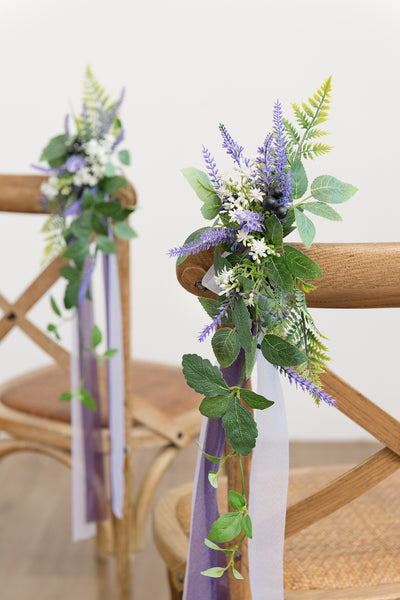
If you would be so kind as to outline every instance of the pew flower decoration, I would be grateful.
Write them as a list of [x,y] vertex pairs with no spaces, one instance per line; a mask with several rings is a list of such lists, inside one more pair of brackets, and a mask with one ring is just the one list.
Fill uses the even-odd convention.
[[[276,102],[273,112],[273,127],[253,158],[247,157],[242,146],[233,139],[224,125],[220,125],[223,147],[233,161],[233,174],[226,175],[220,172],[208,149],[202,148],[207,173],[194,168],[186,168],[182,172],[202,202],[201,214],[213,224],[193,232],[181,247],[168,251],[180,263],[188,256],[214,247],[214,278],[219,291],[218,299],[198,298],[211,320],[198,337],[201,342],[212,334],[211,344],[220,368],[226,368],[243,356],[241,378],[238,385],[229,386],[217,366],[195,354],[183,355],[183,372],[189,386],[204,396],[199,412],[210,418],[220,418],[234,453],[224,458],[205,455],[207,459],[221,466],[209,475],[210,482],[215,488],[224,462],[229,458],[249,455],[255,446],[258,433],[251,409],[265,409],[274,404],[268,399],[244,387],[253,370],[257,348],[292,384],[308,392],[317,404],[324,402],[332,405],[335,401],[320,388],[319,376],[328,360],[324,338],[307,309],[306,294],[316,287],[309,281],[322,277],[319,266],[299,249],[283,244],[283,239],[296,229],[306,247],[310,247],[315,235],[315,227],[308,214],[337,221],[342,219],[333,206],[348,200],[356,191],[355,187],[328,175],[319,176],[309,185],[303,161],[325,155],[332,148],[319,140],[328,133],[319,126],[328,119],[332,78],[328,78],[316,93],[300,106],[292,104],[296,125],[283,118],[280,102]],[[211,527],[206,545],[227,554],[227,565],[206,570],[202,574],[218,578],[231,567],[236,578],[243,578],[234,567],[234,554],[245,538],[252,538],[252,525],[245,494],[242,470],[242,490],[229,490],[229,501],[232,511],[219,517]],[[237,540],[229,550],[217,545]]]
[[[40,201],[42,206],[50,215],[42,228],[47,238],[43,259],[47,262],[59,255],[68,260],[69,264],[61,267],[60,273],[66,282],[63,304],[66,310],[79,308],[86,297],[90,299],[90,282],[99,253],[112,254],[116,252],[113,235],[123,239],[132,239],[136,234],[125,219],[134,211],[135,206],[124,206],[118,196],[118,192],[128,185],[122,168],[130,164],[130,155],[126,149],[119,149],[124,137],[124,130],[118,115],[124,96],[124,89],[118,100],[111,100],[95,78],[91,70],[87,66],[84,79],[82,112],[74,117],[71,129],[69,115],[65,118],[64,133],[52,138],[43,150],[40,159],[46,166],[33,165],[37,170],[50,176],[41,186],[42,197]],[[84,388],[73,393],[64,393],[60,399],[68,400],[76,394],[85,406],[94,410],[96,406],[90,394]],[[96,349],[103,339],[100,329],[95,325],[91,333],[92,351],[96,354]],[[97,354],[100,363],[116,354],[114,349],[109,349],[103,354]],[[51,306],[56,316],[62,318],[62,311],[51,296]],[[47,328],[60,340],[60,335],[56,324],[50,323]]]

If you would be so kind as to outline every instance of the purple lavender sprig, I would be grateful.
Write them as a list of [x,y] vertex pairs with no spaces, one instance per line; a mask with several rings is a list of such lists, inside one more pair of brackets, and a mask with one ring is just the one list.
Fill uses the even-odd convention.
[[219,127],[221,134],[223,142],[222,147],[226,149],[228,156],[229,154],[239,167],[242,159],[246,166],[248,166],[250,161],[242,155],[244,147],[235,142],[223,124],[220,124]]
[[208,335],[216,331],[217,327],[221,325],[222,319],[223,317],[227,316],[227,312],[229,307],[229,299],[227,299],[218,308],[218,314],[213,318],[212,322],[205,327],[198,335],[198,342],[204,342]]
[[190,255],[199,253],[200,251],[209,249],[210,247],[214,247],[221,243],[230,243],[233,241],[235,233],[235,229],[231,227],[230,228],[222,227],[218,229],[210,228],[204,231],[197,240],[187,243],[179,247],[173,248],[168,251],[168,255],[171,257],[185,257]]
[[263,145],[258,148],[258,155],[256,161],[258,168],[258,172],[262,183],[268,188],[272,184],[273,180],[273,174],[274,168],[272,152],[271,153],[273,139],[273,135],[271,133],[266,136]]
[[273,147],[275,167],[275,184],[282,189],[283,193],[281,204],[285,206],[289,204],[293,186],[291,174],[287,172],[288,168],[287,151],[286,152],[287,142],[285,130],[283,121],[281,104],[278,99],[274,106],[273,117],[274,128],[273,129]]
[[295,386],[311,394],[318,403],[322,401],[326,403],[331,406],[336,406],[336,402],[330,395],[326,393],[320,388],[309,380],[303,377],[299,374],[293,369],[289,367],[278,367],[279,372],[287,377],[290,384],[294,382]]
[[213,186],[217,192],[220,187],[220,179],[218,174],[218,170],[216,167],[216,163],[214,159],[211,155],[208,149],[203,145],[202,152],[206,166],[209,178]]
[[249,233],[256,232],[261,232],[265,230],[264,221],[264,215],[261,213],[257,213],[250,210],[246,210],[242,211],[239,211],[234,214],[235,221],[239,223],[240,227],[245,231]]

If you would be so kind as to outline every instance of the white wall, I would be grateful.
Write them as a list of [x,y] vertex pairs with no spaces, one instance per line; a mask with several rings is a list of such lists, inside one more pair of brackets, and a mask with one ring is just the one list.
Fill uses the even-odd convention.
[[[95,74],[114,96],[124,84],[128,90],[122,114],[134,163],[127,173],[137,188],[141,209],[133,219],[141,238],[133,242],[133,328],[135,357],[177,364],[183,352],[198,352],[211,357],[209,346],[199,347],[195,336],[207,320],[194,297],[184,292],[175,281],[173,260],[166,257],[166,249],[182,242],[188,233],[202,225],[198,201],[179,172],[182,167],[192,165],[202,168],[201,147],[205,143],[220,162],[224,162],[217,127],[221,120],[252,154],[270,127],[273,102],[279,97],[289,115],[290,102],[306,99],[329,74],[334,75],[333,114],[328,126],[335,151],[307,167],[312,175],[330,173],[359,187],[358,195],[341,208],[343,223],[318,222],[317,241],[398,241],[400,208],[397,179],[398,167],[399,27],[400,5],[394,0],[282,0],[278,2],[255,0],[174,0],[166,1],[90,0],[2,0],[0,7],[0,123],[0,172],[30,172],[29,163],[36,161],[45,142],[62,129],[63,118],[71,105],[79,107],[83,69],[90,62]],[[330,348],[336,370],[400,418],[396,379],[399,312],[371,310],[345,314],[340,311],[318,311],[317,318],[322,330],[331,339]],[[0,289],[8,287],[13,298],[23,286],[22,266],[33,272],[39,263],[42,243],[39,232],[41,217],[1,216]],[[290,429],[293,439],[355,439],[363,434],[332,409],[314,407],[310,398],[290,392],[288,396]],[[21,370],[42,363],[47,359],[34,353],[30,345],[22,345],[24,335],[16,333],[0,349],[0,381]],[[45,307],[32,312],[45,323]]]

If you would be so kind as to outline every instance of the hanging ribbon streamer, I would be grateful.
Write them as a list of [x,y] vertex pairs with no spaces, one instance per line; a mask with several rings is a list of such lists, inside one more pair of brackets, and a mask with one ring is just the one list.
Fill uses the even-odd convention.
[[124,467],[125,429],[124,406],[124,371],[122,329],[122,319],[120,289],[116,254],[104,255],[103,263],[106,304],[107,328],[107,336],[108,348],[117,350],[115,356],[107,362],[108,397],[109,405],[109,423],[111,446],[111,476],[112,510],[115,516],[122,519],[123,513],[124,491]]
[[83,387],[91,394],[97,406],[97,410],[93,411],[83,406],[79,399],[72,398],[71,413],[72,435],[72,536],[74,541],[91,537],[95,532],[95,522],[105,520],[107,516],[101,426],[97,360],[87,349],[91,347],[91,332],[94,323],[92,302],[85,299],[74,320],[73,327],[73,350],[71,354],[71,390],[76,391]]
[[257,375],[257,393],[273,401],[273,405],[265,410],[254,410],[254,416],[259,432],[255,449],[253,450],[250,476],[249,511],[253,524],[253,539],[248,543],[249,563],[249,572],[252,600],[284,600],[283,575],[283,557],[289,466],[289,452],[288,433],[284,401],[277,369],[264,359],[259,349],[256,357]]
[[[95,523],[107,519],[106,498],[106,489],[104,471],[104,459],[102,440],[98,370],[96,357],[85,349],[91,348],[91,331],[94,325],[93,302],[85,299],[73,322],[73,350],[71,356],[71,389],[75,391],[80,389],[81,385],[90,393],[96,402],[97,410],[92,411],[83,406],[79,399],[73,397],[71,409],[72,435],[72,536],[74,541],[92,537],[95,533]],[[115,516],[122,519],[124,492],[124,450],[125,442],[124,419],[124,379],[121,304],[117,260],[115,255],[105,255],[103,264],[106,305],[107,336],[108,348],[117,350],[115,356],[107,361],[107,372],[111,457],[110,461],[112,510]]]

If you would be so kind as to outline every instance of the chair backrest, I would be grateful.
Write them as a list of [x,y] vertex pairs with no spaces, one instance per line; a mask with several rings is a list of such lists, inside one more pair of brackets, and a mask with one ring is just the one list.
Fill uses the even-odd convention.
[[[56,363],[64,369],[69,369],[70,361],[69,352],[58,343],[29,320],[26,314],[50,288],[60,276],[60,267],[67,262],[58,256],[45,267],[29,285],[14,303],[9,302],[0,291],[0,307],[3,311],[3,316],[0,320],[0,343],[13,327],[17,326],[48,354],[53,358]],[[47,178],[42,176],[34,175],[0,175],[0,212],[8,212],[38,214],[42,213],[39,201],[41,195],[40,186]],[[131,397],[130,374],[130,322],[129,241],[116,238],[117,256],[120,281],[123,327],[123,344],[125,371],[125,395],[126,401]],[[118,197],[125,205],[133,205],[137,202],[134,188],[130,185],[118,192]],[[127,410],[127,423],[131,424],[131,416]]]
[[[316,492],[288,507],[287,512],[285,537],[290,537],[345,505],[373,487],[400,468],[400,423],[370,400],[328,369],[321,377],[322,386],[336,401],[337,409],[347,416],[382,443],[385,447],[357,466]],[[324,278],[314,282],[318,288],[307,295],[307,306],[321,308],[379,308],[400,307],[400,243],[314,244],[309,250],[298,244],[294,244],[319,264]],[[186,290],[200,296],[217,297],[202,286],[201,279],[213,262],[213,248],[198,255],[189,257],[177,267],[177,278]],[[228,490],[239,483],[240,477],[238,466],[228,460]],[[232,586],[232,600],[247,600],[251,598],[249,586]],[[244,551],[239,568],[244,575],[248,570],[247,556]],[[250,460],[245,461],[245,476],[248,487]]]

